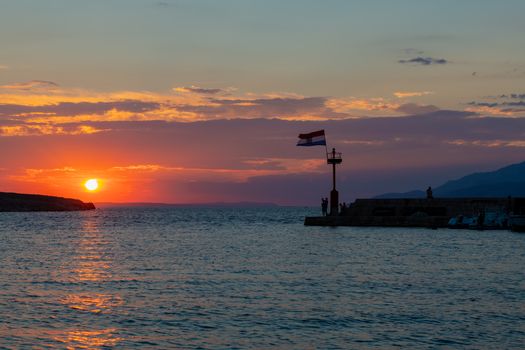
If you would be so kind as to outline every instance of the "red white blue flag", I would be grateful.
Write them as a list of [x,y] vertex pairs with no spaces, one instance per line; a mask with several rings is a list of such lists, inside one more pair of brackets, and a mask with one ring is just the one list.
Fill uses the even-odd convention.
[[320,130],[318,131],[317,131],[305,134],[300,134],[299,136],[299,140],[297,144],[297,146],[311,146],[324,145],[326,146],[325,132],[324,130]]

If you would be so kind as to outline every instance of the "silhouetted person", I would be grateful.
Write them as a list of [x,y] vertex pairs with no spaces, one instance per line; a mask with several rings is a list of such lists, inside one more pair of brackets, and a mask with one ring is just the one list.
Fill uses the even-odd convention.
[[483,209],[481,210],[480,211],[478,217],[478,226],[479,228],[483,228],[485,219],[485,210]]
[[429,186],[426,191],[426,195],[427,199],[433,199],[433,195],[432,188]]
[[328,200],[327,198],[322,198],[322,205],[321,203],[322,209],[322,214],[323,216],[327,216]]

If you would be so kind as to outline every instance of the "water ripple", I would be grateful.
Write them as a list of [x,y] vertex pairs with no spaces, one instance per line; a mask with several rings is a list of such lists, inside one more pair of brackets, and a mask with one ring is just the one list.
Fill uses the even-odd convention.
[[303,208],[250,209],[184,208],[114,208],[81,213],[0,213],[0,320],[0,346],[9,349],[27,348],[144,349],[174,348],[189,349],[253,349],[444,348],[490,348],[521,349],[525,341],[525,277],[525,236],[508,232],[361,228],[315,228],[302,226],[303,216],[314,212]]

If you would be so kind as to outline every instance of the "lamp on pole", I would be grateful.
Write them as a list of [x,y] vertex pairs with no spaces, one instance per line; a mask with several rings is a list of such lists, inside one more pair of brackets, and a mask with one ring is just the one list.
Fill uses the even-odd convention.
[[336,152],[335,148],[333,148],[332,151],[327,153],[327,163],[332,165],[333,174],[332,175],[333,181],[333,185],[332,189],[330,193],[330,215],[338,215],[339,199],[338,192],[336,189],[336,165],[342,163],[342,158],[341,153]]

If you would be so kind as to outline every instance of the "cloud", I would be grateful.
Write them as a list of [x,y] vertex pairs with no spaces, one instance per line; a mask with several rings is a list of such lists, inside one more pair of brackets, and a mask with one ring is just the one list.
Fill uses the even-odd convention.
[[509,99],[525,99],[525,93],[509,93],[511,94],[507,94],[493,95],[485,96],[485,98],[490,99],[494,99],[498,100],[498,99],[502,100]]
[[460,139],[456,140],[453,140],[445,142],[452,145],[461,146],[471,146],[482,147],[495,148],[506,147],[525,148],[525,140],[467,140]]
[[[306,121],[313,122],[384,117],[401,117],[405,115],[420,115],[438,112],[440,108],[429,104],[405,103],[408,99],[432,94],[432,91],[396,91],[391,98],[377,97],[338,97],[306,96],[290,93],[271,93],[265,94],[237,93],[230,95],[223,94],[229,89],[216,89],[223,92],[216,91],[175,93],[162,93],[143,91],[120,91],[104,93],[74,89],[61,89],[53,91],[3,89],[0,93],[0,124],[4,125],[2,135],[48,135],[54,133],[58,135],[88,134],[90,130],[85,128],[77,131],[70,128],[81,125],[95,126],[94,135],[111,128],[94,124],[100,122],[137,122],[156,121],[179,122],[201,122],[213,120],[246,119],[277,119],[289,121]],[[505,100],[472,101],[466,104],[466,111],[474,117],[481,117],[485,115],[514,116],[524,115],[525,102],[519,99],[520,94],[513,93]]]
[[474,113],[479,117],[484,117],[488,116],[495,117],[502,117],[506,118],[513,117],[518,117],[521,112],[514,109],[509,109],[496,107],[480,106],[474,106],[465,108],[465,112],[466,111]]
[[[263,94],[241,93],[232,88],[204,88],[195,86],[174,88],[172,92],[165,93],[136,91],[97,92],[72,88],[62,89],[53,82],[35,81],[5,85],[0,91],[0,118],[23,120],[29,123],[56,124],[97,121],[150,121],[155,120],[192,122],[219,119],[237,119],[274,118],[291,121],[309,120],[314,121],[381,116],[396,116],[405,112],[398,101],[380,97],[340,97],[304,96],[292,93],[269,93]],[[430,94],[430,91],[399,91],[394,94],[399,98],[415,97]]]
[[[130,91],[103,93],[96,93],[77,90],[37,91],[33,90],[11,93],[0,92],[0,118],[29,123],[52,125],[83,122],[110,121],[149,121],[156,120],[193,122],[220,119],[242,119],[273,118],[291,121],[307,120],[312,121],[331,120],[377,116],[395,116],[408,113],[407,106],[403,107],[399,102],[380,97],[372,98],[336,98],[316,96],[308,97],[290,93],[273,93],[261,95],[248,93],[232,95],[224,94],[229,89],[208,89],[204,91],[200,88],[193,87],[191,91],[178,94],[165,94],[149,92],[134,92]],[[431,94],[423,90],[422,92],[396,92],[398,98]]]
[[473,106],[491,107],[496,107],[500,104],[496,102],[483,102],[472,101],[467,103],[467,104]]
[[221,119],[244,118],[277,118],[300,117],[304,115],[311,116],[321,116],[325,119],[332,117],[337,117],[337,114],[330,110],[325,104],[327,99],[323,97],[307,97],[301,98],[275,97],[277,98],[231,99],[209,99],[207,104],[193,105],[183,105],[177,106],[177,111],[189,112],[195,115],[205,117],[202,119]]
[[219,88],[204,88],[196,86],[191,86],[189,87],[177,87],[173,89],[175,92],[184,93],[191,93],[209,95],[213,95],[226,92],[227,91]]
[[[189,202],[232,200],[269,201],[283,203],[309,203],[330,190],[330,169],[326,164],[323,147],[303,148],[295,146],[298,134],[320,129],[326,129],[329,146],[343,153],[344,160],[339,173],[341,195],[345,197],[366,196],[395,190],[412,189],[476,170],[483,166],[508,164],[524,158],[518,149],[523,149],[525,118],[474,118],[475,114],[462,111],[440,111],[419,115],[311,121],[289,121],[277,119],[251,119],[209,120],[196,122],[136,121],[95,121],[47,126],[48,130],[25,131],[25,137],[0,137],[0,149],[10,150],[2,155],[2,167],[8,169],[6,176],[20,174],[19,169],[61,169],[64,165],[77,171],[43,172],[30,178],[34,187],[16,178],[2,180],[3,188],[84,198],[82,183],[87,178],[97,177],[105,180],[106,185],[97,200]],[[105,132],[73,134],[82,130],[81,125]],[[10,120],[5,124],[0,118],[0,126],[18,126]]]
[[0,64],[0,70],[6,70],[10,68],[6,65]]
[[0,116],[24,116],[22,117],[47,115],[56,116],[75,116],[85,114],[103,114],[111,110],[116,110],[128,112],[141,113],[159,108],[159,103],[153,102],[148,102],[133,100],[125,100],[121,101],[97,102],[64,102],[48,105],[32,106],[12,104],[0,104]]
[[170,170],[170,168],[156,164],[138,164],[134,165],[120,166],[115,166],[107,170],[110,171],[151,171]]
[[18,125],[0,125],[0,137],[30,136],[59,135],[89,135],[109,131],[109,129],[102,129],[88,125],[77,125],[69,127],[65,126],[58,126],[47,124],[20,124]]
[[349,115],[332,110],[327,103],[328,97],[306,97],[295,94],[254,94],[248,93],[232,95],[233,89],[178,88],[184,93],[169,94],[130,91],[101,93],[73,89],[48,91],[38,90],[18,90],[22,86],[16,85],[16,90],[6,89],[0,90],[0,117],[19,118],[34,122],[63,123],[78,121],[101,120],[160,120],[193,122],[203,120],[241,118],[245,119],[258,118],[280,118],[290,120],[323,120],[347,118]]
[[353,145],[357,145],[376,146],[382,146],[387,141],[381,140],[344,140],[340,141],[344,144]]
[[478,113],[496,116],[498,115],[503,116],[521,117],[525,116],[525,108],[520,108],[525,106],[525,94],[511,93],[513,94],[503,94],[495,96],[489,96],[485,97],[490,101],[471,101],[466,104],[471,107],[468,107],[467,110],[474,111]]
[[404,59],[398,60],[398,63],[404,64],[425,65],[441,65],[446,64],[449,62],[447,60],[442,58],[438,58],[426,57],[419,56],[414,58],[408,59]]
[[430,113],[439,111],[439,108],[433,105],[421,105],[413,103],[405,103],[407,104],[403,104],[396,108],[397,111],[404,113],[408,115],[418,115]]
[[20,90],[24,91],[35,90],[53,90],[58,88],[60,86],[56,83],[51,81],[39,80],[32,80],[27,82],[20,82],[12,83],[0,86],[0,89],[13,90]]
[[418,97],[427,95],[434,94],[434,92],[428,91],[416,91],[412,92],[406,91],[398,91],[393,93],[397,98],[401,98]]
[[505,102],[500,105],[509,106],[518,106],[522,107],[520,106],[525,106],[525,101],[519,101],[515,102]]
[[386,113],[386,114],[394,112],[399,106],[399,104],[391,102],[386,99],[382,98],[335,98],[327,100],[326,105],[332,110],[339,113],[351,113],[356,111],[379,112]]

